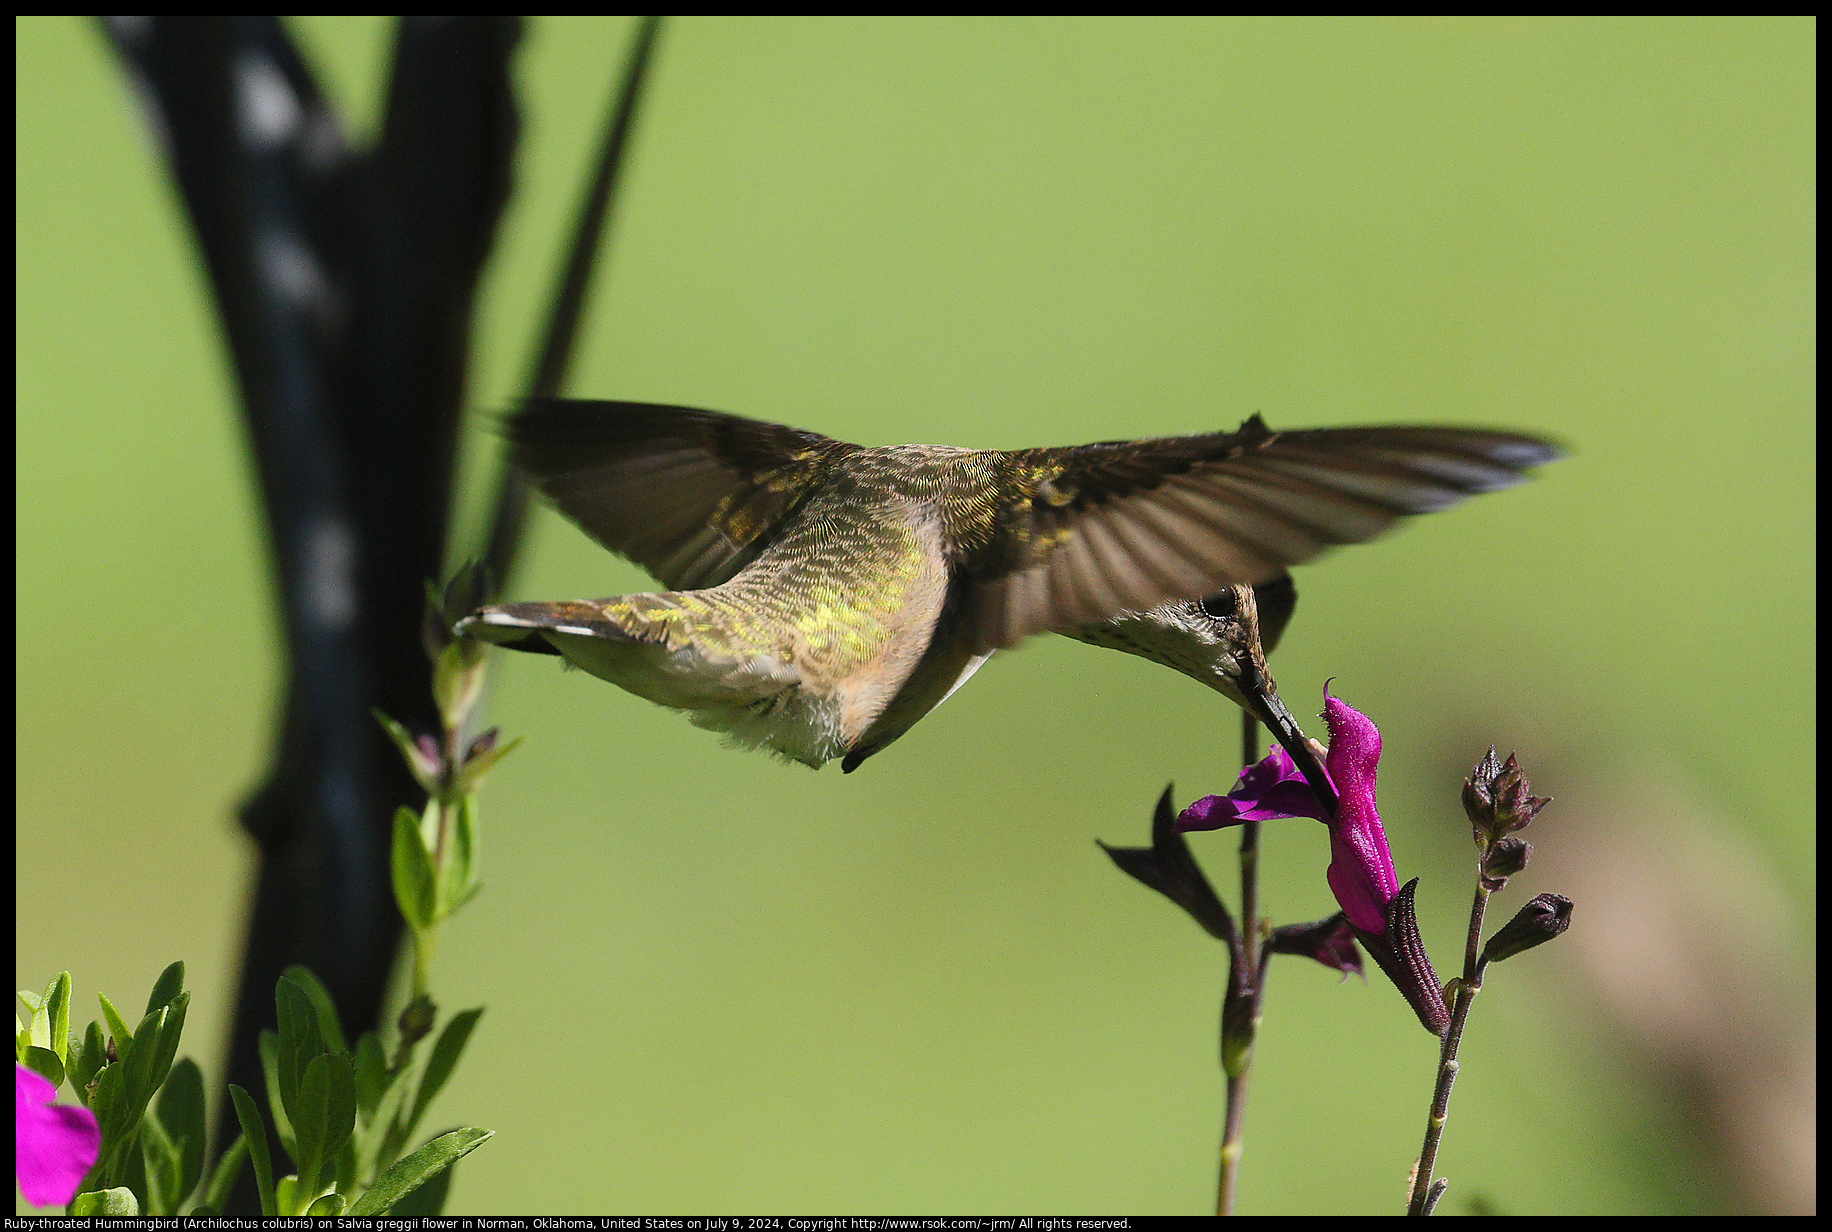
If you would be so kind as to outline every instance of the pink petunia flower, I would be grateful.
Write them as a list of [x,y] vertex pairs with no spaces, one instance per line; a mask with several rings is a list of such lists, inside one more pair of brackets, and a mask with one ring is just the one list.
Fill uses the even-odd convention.
[[16,1062],[17,1117],[16,1122],[16,1173],[20,1192],[34,1206],[68,1206],[87,1171],[94,1165],[99,1152],[100,1134],[95,1115],[86,1107],[53,1105],[57,1090],[46,1078]]

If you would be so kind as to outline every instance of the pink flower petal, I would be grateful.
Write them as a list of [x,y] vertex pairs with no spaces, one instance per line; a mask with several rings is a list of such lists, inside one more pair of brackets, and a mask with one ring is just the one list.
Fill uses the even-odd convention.
[[1328,883],[1351,923],[1364,932],[1379,934],[1385,931],[1386,908],[1399,889],[1375,801],[1375,781],[1381,749],[1380,733],[1367,717],[1341,701],[1326,695],[1326,719],[1331,737],[1325,766],[1341,797],[1331,831],[1332,860],[1327,873]]
[[43,1077],[16,1062],[16,1174],[21,1193],[33,1206],[67,1206],[99,1154],[100,1134],[94,1114],[84,1107],[52,1105],[57,1089]]

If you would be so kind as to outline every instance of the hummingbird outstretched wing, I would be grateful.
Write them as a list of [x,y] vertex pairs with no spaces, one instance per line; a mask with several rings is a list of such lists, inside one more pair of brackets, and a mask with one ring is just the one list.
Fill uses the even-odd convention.
[[698,589],[725,582],[756,557],[805,498],[855,446],[812,432],[705,410],[639,403],[532,398],[508,419],[505,430],[515,461],[568,518],[605,546],[644,567],[670,590]]
[[1400,517],[1442,509],[1469,496],[1521,483],[1527,469],[1558,457],[1558,449],[1538,437],[1490,430],[1429,427],[1375,427],[1272,432],[1256,414],[1236,432],[1001,453],[993,463],[1004,500],[979,533],[967,529],[965,620],[976,653],[1007,647],[1034,633],[1099,622],[1173,601],[1199,598],[1231,585],[1264,583],[1334,545],[1368,541]]

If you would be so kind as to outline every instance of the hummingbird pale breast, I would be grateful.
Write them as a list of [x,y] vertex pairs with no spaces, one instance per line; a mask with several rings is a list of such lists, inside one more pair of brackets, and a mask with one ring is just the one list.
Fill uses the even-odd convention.
[[861,451],[802,506],[769,547],[728,581],[704,589],[628,595],[574,604],[575,624],[544,627],[543,636],[572,664],[658,704],[686,710],[695,724],[815,767],[865,746],[883,747],[930,709],[987,657],[931,643],[958,622],[943,623],[953,577],[945,535],[944,491],[978,481],[970,451],[936,446],[899,446]]

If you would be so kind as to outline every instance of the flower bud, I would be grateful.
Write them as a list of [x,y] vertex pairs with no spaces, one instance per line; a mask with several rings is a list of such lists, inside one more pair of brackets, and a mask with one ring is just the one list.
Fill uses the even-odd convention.
[[1329,918],[1311,923],[1279,926],[1273,930],[1268,945],[1272,952],[1308,957],[1346,976],[1351,973],[1365,977],[1360,954],[1354,943],[1354,932],[1344,913],[1339,912]]
[[1492,892],[1504,887],[1508,878],[1525,867],[1531,855],[1531,846],[1522,839],[1511,835],[1500,839],[1484,854],[1481,863],[1481,876],[1483,888]]
[[423,994],[409,1002],[400,1015],[397,1024],[404,1042],[416,1043],[430,1033],[436,1019],[437,1010],[434,1002],[427,996]]
[[465,758],[467,762],[483,755],[495,747],[499,736],[499,728],[492,727],[476,737],[470,744]]
[[1560,895],[1545,893],[1537,896],[1518,911],[1513,919],[1490,937],[1483,951],[1483,962],[1498,962],[1553,939],[1563,933],[1569,926],[1572,902]]
[[1551,799],[1531,796],[1529,785],[1512,753],[1505,763],[1498,761],[1493,746],[1479,760],[1463,787],[1463,801],[1478,847],[1485,848],[1505,834],[1524,828]]

